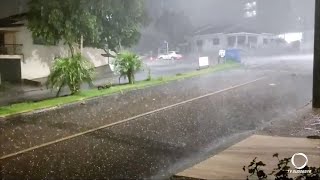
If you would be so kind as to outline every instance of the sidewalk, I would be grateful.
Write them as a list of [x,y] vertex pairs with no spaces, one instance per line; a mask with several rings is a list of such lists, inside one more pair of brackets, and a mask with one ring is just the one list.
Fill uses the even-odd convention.
[[[11,87],[7,89],[5,90],[7,91],[0,91],[0,106],[4,106],[6,105],[24,102],[40,101],[41,100],[48,99],[56,97],[57,90],[48,89],[45,85],[38,86],[18,85],[11,85]],[[111,72],[101,73],[101,71],[99,75],[93,82],[94,86],[104,85],[110,82],[114,84],[118,84],[118,77]],[[60,97],[61,96],[69,95],[70,93],[69,89],[67,87],[63,87],[60,93]],[[87,83],[81,84],[81,88],[85,90],[90,89],[90,88]]]
[[[316,167],[319,166],[320,158],[320,140],[316,140],[304,138],[281,137],[254,135],[238,143],[222,152],[176,175],[179,176],[204,179],[246,179],[247,173],[242,170],[242,166],[248,166],[252,160],[256,157],[267,165],[264,169],[266,173],[272,172],[273,168],[277,166],[278,160],[272,157],[274,153],[279,153],[279,159],[292,157],[296,153],[303,153],[307,155],[308,159],[308,166],[312,166]],[[298,159],[297,157],[296,163],[303,164],[303,159]],[[294,169],[290,162],[290,164],[293,171]]]
[[[308,166],[314,166],[319,167],[320,157],[320,139],[310,139],[306,137],[320,137],[320,110],[313,110],[310,103],[292,113],[291,113],[275,119],[268,125],[259,130],[256,134],[230,147],[224,151],[176,175],[180,176],[204,179],[246,179],[247,174],[242,169],[243,166],[248,166],[252,160],[256,157],[266,164],[265,172],[270,173],[279,161],[271,156],[276,153],[279,153],[279,157],[280,159],[292,157],[294,153],[305,153],[309,159]],[[297,163],[302,164],[305,162],[299,162],[300,159],[297,158]],[[294,170],[293,166],[290,170]]]

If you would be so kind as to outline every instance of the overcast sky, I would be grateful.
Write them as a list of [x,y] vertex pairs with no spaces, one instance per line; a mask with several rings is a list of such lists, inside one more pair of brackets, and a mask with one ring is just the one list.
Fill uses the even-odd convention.
[[[245,21],[243,17],[244,13],[244,7],[245,3],[253,0],[147,0],[153,4],[152,10],[155,10],[159,9],[159,2],[166,2],[168,7],[177,11],[182,11],[189,16],[192,22],[196,27],[208,24],[217,25],[241,23]],[[295,28],[291,23],[294,23],[299,16],[303,19],[307,29],[313,27],[314,19],[314,8],[315,0],[256,0],[258,5],[257,12],[258,18],[254,25],[255,26],[260,26],[261,29],[279,30]]]
[[161,5],[161,1],[165,3],[166,6],[164,8],[180,12],[184,12],[191,19],[192,23],[196,26],[201,26],[207,24],[218,24],[227,22],[232,21],[236,21],[239,19],[242,12],[242,7],[244,0],[147,0],[149,3],[149,8],[154,14],[154,11],[158,11],[162,8]]
[[26,11],[26,5],[28,1],[29,0],[0,0],[0,18],[6,17],[12,15],[21,13]]
[[[249,0],[145,0],[149,3],[148,8],[151,13],[161,10],[161,3],[165,4],[164,8],[184,12],[191,20],[191,21],[196,27],[208,24],[218,25],[223,24],[234,24],[243,20],[243,11],[244,3]],[[257,14],[261,16],[259,20],[264,22],[257,22],[266,26],[281,26],[288,22],[288,18],[294,19],[294,17],[300,17],[304,18],[305,23],[309,26],[313,24],[314,12],[314,0],[256,0],[259,6]],[[26,11],[26,5],[29,0],[0,0],[0,17],[4,17]]]

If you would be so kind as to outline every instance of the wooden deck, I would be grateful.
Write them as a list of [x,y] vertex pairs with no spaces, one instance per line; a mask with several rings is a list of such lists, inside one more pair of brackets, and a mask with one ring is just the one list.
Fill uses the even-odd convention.
[[[266,172],[270,173],[279,161],[271,156],[276,153],[279,153],[279,158],[292,157],[296,153],[303,153],[307,155],[308,159],[308,166],[320,166],[320,140],[314,140],[303,138],[297,138],[277,137],[254,135],[237,144],[197,165],[176,175],[181,176],[205,179],[246,179],[247,174],[242,169],[244,165],[248,165],[256,157],[267,165],[265,168]],[[297,165],[301,165],[305,162],[303,157],[299,156],[295,156],[295,161]],[[292,170],[296,169],[290,163]]]

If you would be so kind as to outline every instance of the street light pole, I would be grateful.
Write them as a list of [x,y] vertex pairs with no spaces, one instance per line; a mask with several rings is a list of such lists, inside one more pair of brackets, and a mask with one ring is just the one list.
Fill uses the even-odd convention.
[[314,53],[313,80],[313,98],[312,102],[313,108],[320,108],[320,0],[316,0],[315,3],[315,17],[314,36]]
[[168,55],[169,51],[169,45],[167,41],[164,41],[164,42],[166,45],[166,52]]

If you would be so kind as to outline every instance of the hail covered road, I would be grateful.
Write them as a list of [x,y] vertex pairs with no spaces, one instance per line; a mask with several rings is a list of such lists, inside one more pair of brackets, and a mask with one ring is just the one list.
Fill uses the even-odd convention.
[[[122,179],[165,178],[193,165],[198,162],[241,140],[278,117],[302,107],[311,100],[312,76],[312,57],[306,56],[289,56],[283,57],[244,59],[246,67],[175,82],[159,86],[96,99],[83,103],[25,116],[20,116],[0,122],[0,156],[1,178],[8,179]],[[157,64],[163,68],[175,68],[175,63]]]

